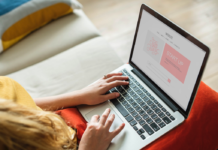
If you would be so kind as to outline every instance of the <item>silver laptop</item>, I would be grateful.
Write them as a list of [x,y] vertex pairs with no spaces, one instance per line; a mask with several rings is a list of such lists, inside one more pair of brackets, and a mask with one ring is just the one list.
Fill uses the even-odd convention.
[[101,115],[106,108],[110,108],[112,114],[115,114],[115,120],[110,129],[111,131],[115,129],[124,122],[126,125],[119,135],[112,140],[109,150],[139,150],[182,123],[188,116],[192,106],[210,51],[208,47],[203,44],[191,35],[161,15],[144,4],[142,4],[133,43],[129,60],[129,64],[121,66],[112,72],[122,72],[124,76],[129,76],[129,85],[116,87],[110,90],[109,92],[119,92],[121,96],[117,99],[109,100],[105,103],[94,106],[80,106],[79,109],[81,113],[87,121],[90,121],[91,117],[96,114]]

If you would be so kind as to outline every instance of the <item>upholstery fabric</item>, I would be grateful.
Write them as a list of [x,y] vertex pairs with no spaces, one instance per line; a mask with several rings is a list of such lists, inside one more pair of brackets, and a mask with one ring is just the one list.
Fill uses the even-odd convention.
[[[189,116],[187,120],[177,127],[144,148],[141,150],[218,150],[218,121],[217,117],[218,111],[218,93],[214,91],[209,87],[205,83],[201,82],[199,89]],[[84,131],[86,126],[86,122],[76,108],[67,108],[58,112],[65,120],[68,124],[77,128],[78,132],[77,134],[80,139]]]
[[7,50],[0,54],[0,75],[7,75],[30,66],[47,59],[55,55],[71,48],[79,44],[91,39],[99,36],[99,32],[85,15],[82,10],[75,10],[74,13],[70,14],[52,22],[42,28],[32,33],[22,40]]
[[34,65],[14,73],[7,75],[21,84],[28,92],[33,98],[51,96],[81,89],[95,81],[104,75],[112,71],[117,68],[123,64],[119,58],[113,50],[108,44],[102,37],[97,37],[91,39],[61,53],[46,60]]
[[52,1],[32,0],[28,1],[24,0],[19,1],[20,3],[15,2],[15,3],[12,1],[8,2],[8,0],[2,0],[0,4],[1,13],[0,20],[0,26],[1,26],[0,30],[1,42],[2,46],[1,47],[0,52],[7,49],[11,46],[19,41],[27,35],[38,28],[43,26],[52,20],[56,19],[73,11],[71,7],[72,3],[76,3],[79,7],[73,7],[73,9],[80,8],[82,8],[81,7],[77,1],[71,0],[58,0]]

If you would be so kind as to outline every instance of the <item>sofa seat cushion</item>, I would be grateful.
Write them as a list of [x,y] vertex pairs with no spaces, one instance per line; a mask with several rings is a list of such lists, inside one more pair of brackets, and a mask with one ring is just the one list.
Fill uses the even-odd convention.
[[42,61],[68,49],[83,42],[93,38],[99,36],[99,34],[97,30],[83,12],[82,10],[75,10],[73,14],[70,14],[52,22],[36,31],[31,34],[4,52],[0,56],[0,75],[4,75],[12,73],[32,65]]
[[28,91],[30,95],[34,98],[49,96],[60,94],[80,89],[90,84],[104,75],[112,71],[123,64],[119,58],[116,54],[102,37],[97,37],[92,39],[78,45],[46,60],[34,65],[14,73],[7,75],[11,78],[15,80],[19,83]]

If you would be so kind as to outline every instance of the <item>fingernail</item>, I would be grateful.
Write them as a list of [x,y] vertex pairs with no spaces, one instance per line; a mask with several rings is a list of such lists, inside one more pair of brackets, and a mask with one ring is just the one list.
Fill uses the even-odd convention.
[[116,93],[117,98],[119,96],[121,95],[118,93]]
[[125,82],[128,84],[129,84],[129,82]]

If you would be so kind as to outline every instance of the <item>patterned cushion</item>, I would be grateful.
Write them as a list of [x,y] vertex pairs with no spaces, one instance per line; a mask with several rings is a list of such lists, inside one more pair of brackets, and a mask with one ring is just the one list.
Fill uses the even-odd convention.
[[45,25],[51,21],[58,18],[62,16],[70,13],[75,9],[79,9],[82,7],[80,3],[75,0],[1,0],[0,3],[0,52],[7,49],[33,31]]

